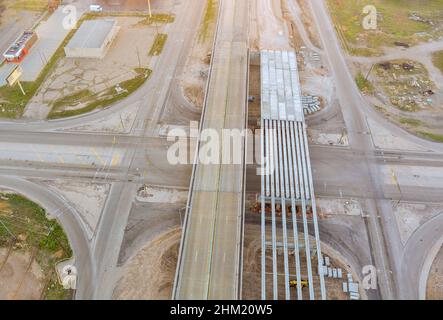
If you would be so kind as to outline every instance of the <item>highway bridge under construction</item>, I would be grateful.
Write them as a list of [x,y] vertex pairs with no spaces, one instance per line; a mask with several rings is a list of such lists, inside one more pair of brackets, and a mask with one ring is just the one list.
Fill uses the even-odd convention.
[[[218,163],[205,164],[197,163],[193,169],[186,216],[183,231],[173,292],[173,299],[239,299],[241,295],[241,258],[244,206],[244,189],[245,163],[244,158],[237,164],[222,164],[221,155]],[[246,126],[246,109],[248,81],[248,2],[241,0],[222,0],[220,4],[218,23],[200,130],[209,129],[216,130],[220,137],[223,129],[236,129],[243,131]],[[244,155],[245,140],[243,139],[241,147]]]
[[[290,281],[308,281],[309,299],[315,299],[318,291],[321,299],[326,298],[323,275],[319,274],[319,285],[314,280],[315,266],[312,266],[312,256],[316,251],[318,266],[322,262],[311,171],[295,52],[261,51],[262,94],[261,145],[262,158],[267,164],[267,174],[262,175],[261,199],[262,257],[262,299],[279,299],[278,290],[284,287],[286,300],[291,298]],[[243,244],[245,195],[245,156],[241,163],[223,165],[220,156],[220,164],[208,164],[198,163],[194,166],[173,291],[173,299],[240,299],[242,284],[242,248]],[[220,136],[223,129],[245,130],[247,121],[247,98],[249,70],[248,33],[248,7],[243,0],[225,0],[220,3],[219,19],[200,130],[209,128],[217,130]],[[266,263],[267,243],[271,243],[272,259],[272,297],[266,296],[268,267]],[[282,243],[284,251],[284,281],[278,281],[280,271],[277,261],[278,243]],[[312,211],[315,244],[311,250],[308,227],[308,209]],[[292,223],[287,221],[286,208],[289,204],[291,208]],[[266,214],[265,206],[271,204],[272,212],[269,220]],[[302,288],[298,284],[296,298],[303,299]],[[290,261],[289,246],[295,250],[294,261]],[[302,225],[303,240],[299,240],[298,223]],[[280,219],[276,213],[276,206],[281,206],[283,212]],[[297,206],[302,211],[302,220],[297,222]],[[270,219],[271,237],[267,239],[266,229]],[[291,265],[295,266],[296,279],[291,278]],[[241,145],[243,155],[245,155],[245,139]],[[282,231],[282,239],[277,237],[278,229]],[[302,247],[306,258],[301,261]],[[307,278],[302,278],[302,271],[307,273]],[[314,290],[314,285],[321,289]],[[198,143],[198,151],[202,146]]]
[[[284,299],[291,299],[291,289],[290,282],[296,280],[296,296],[299,300],[303,299],[301,282],[308,280],[309,299],[326,299],[325,284],[321,266],[322,260],[315,200],[306,131],[296,57],[295,52],[263,50],[260,55],[261,75],[261,159],[262,166],[261,179],[261,277],[262,299],[279,299],[279,288],[284,287]],[[277,252],[282,245],[284,266],[278,266]],[[269,243],[271,248],[272,264],[269,269],[266,264]],[[311,247],[308,227],[313,225],[314,243]],[[267,297],[267,286],[272,283],[272,297]],[[317,266],[312,265],[314,251],[317,256]],[[283,281],[278,282],[280,270],[284,271]],[[270,218],[267,213],[267,204],[271,205]],[[267,282],[267,274],[272,274],[272,280]],[[302,212],[300,222],[297,218],[298,211]],[[320,288],[320,293],[316,295],[315,285]],[[266,230],[271,227],[270,240]],[[314,272],[318,275],[318,281],[314,281]],[[281,215],[277,216],[277,206]],[[300,259],[302,250],[304,259]],[[308,220],[308,209],[311,215]],[[291,276],[295,272],[295,279]]]

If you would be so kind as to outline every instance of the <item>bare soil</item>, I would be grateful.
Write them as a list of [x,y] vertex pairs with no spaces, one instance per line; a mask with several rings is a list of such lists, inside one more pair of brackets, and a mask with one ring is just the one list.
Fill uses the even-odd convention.
[[122,270],[123,276],[118,282],[113,294],[113,299],[142,299],[155,300],[170,299],[172,294],[172,290],[176,267],[181,233],[181,229],[176,228],[157,237],[151,241],[132,258],[126,264]]
[[0,248],[0,300],[37,300],[41,298],[45,285],[45,276],[41,268],[35,260],[33,255],[30,252],[24,251],[9,250],[8,248]]

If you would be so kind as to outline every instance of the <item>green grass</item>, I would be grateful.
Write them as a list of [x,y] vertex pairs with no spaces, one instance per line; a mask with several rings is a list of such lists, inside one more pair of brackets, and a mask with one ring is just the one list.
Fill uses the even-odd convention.
[[167,34],[158,34],[155,39],[153,44],[152,45],[148,54],[150,56],[156,56],[160,55],[166,42],[168,37]]
[[152,14],[152,16],[147,15],[144,19],[138,22],[137,25],[145,25],[149,26],[155,23],[158,24],[163,23],[161,24],[169,23],[173,23],[175,20],[175,16],[171,14]]
[[[104,108],[117,102],[125,98],[135,91],[148,80],[152,72],[150,69],[138,68],[137,67],[136,72],[138,73],[136,77],[120,83],[120,88],[127,90],[119,94],[116,93],[114,88],[108,89],[104,96],[100,97],[99,98],[98,94],[87,96],[91,101],[81,108],[68,110],[59,110],[58,108],[67,105],[63,104],[64,105],[59,104],[58,106],[53,108],[48,116],[48,119],[55,119],[75,116],[90,112],[98,108]],[[78,98],[77,93],[73,95]]]
[[207,3],[202,23],[200,27],[199,34],[199,38],[198,38],[200,42],[205,42],[209,35],[210,31],[211,24],[215,22],[217,14],[217,1],[215,0],[207,0]]
[[357,85],[361,92],[369,94],[373,93],[374,89],[374,88],[371,82],[365,78],[365,76],[360,72],[359,72],[356,77],[355,80]]
[[421,121],[417,119],[409,118],[401,118],[399,123],[410,126],[417,127],[422,125],[422,121]]
[[443,73],[443,51],[437,51],[439,52],[434,52],[432,58],[433,58],[433,62],[436,67]]
[[58,99],[53,102],[53,108],[58,109],[65,106],[72,106],[80,103],[94,96],[95,94],[91,91],[88,89],[84,89]]
[[48,5],[48,0],[14,0],[10,6],[10,8],[12,8],[18,10],[41,11],[43,11],[47,9]]
[[0,246],[5,247],[13,246],[17,250],[23,250],[27,252],[35,252],[35,260],[43,270],[49,285],[46,289],[44,295],[45,299],[51,298],[64,299],[70,299],[73,293],[68,290],[64,290],[57,280],[57,275],[55,269],[55,265],[58,261],[72,257],[72,252],[67,238],[63,230],[56,220],[49,220],[46,216],[45,210],[33,202],[20,195],[0,193]]
[[[426,1],[406,0],[327,0],[328,6],[335,23],[338,33],[345,47],[352,54],[355,49],[357,53],[363,55],[377,55],[381,53],[381,46],[394,46],[394,42],[399,41],[411,44],[415,44],[421,41],[427,41],[430,37],[435,39],[443,34],[442,30],[423,22],[414,21],[409,18],[410,14],[414,12],[425,18],[437,23],[443,19],[443,0],[430,0]],[[382,19],[378,19],[378,30],[364,30],[362,26],[362,21],[365,15],[362,9],[367,5],[374,5]],[[431,36],[425,37],[420,37],[415,34],[419,32],[426,32]]]
[[421,131],[416,132],[423,137],[430,140],[437,142],[439,142],[443,143],[443,136],[442,134],[438,134]]

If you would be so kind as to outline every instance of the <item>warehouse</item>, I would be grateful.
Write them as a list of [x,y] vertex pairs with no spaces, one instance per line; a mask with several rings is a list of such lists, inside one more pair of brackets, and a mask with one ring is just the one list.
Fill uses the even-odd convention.
[[116,24],[116,20],[85,20],[82,24],[68,44],[64,48],[66,56],[70,58],[95,58],[102,59],[106,54],[118,32],[119,28]]

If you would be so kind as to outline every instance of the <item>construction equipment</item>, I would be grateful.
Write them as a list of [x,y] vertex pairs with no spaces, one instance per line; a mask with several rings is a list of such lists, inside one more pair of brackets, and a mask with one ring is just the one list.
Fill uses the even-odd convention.
[[[300,281],[301,287],[302,289],[306,287],[308,287],[309,283],[308,280],[302,280]],[[290,280],[290,287],[298,287],[298,281],[296,280]]]

